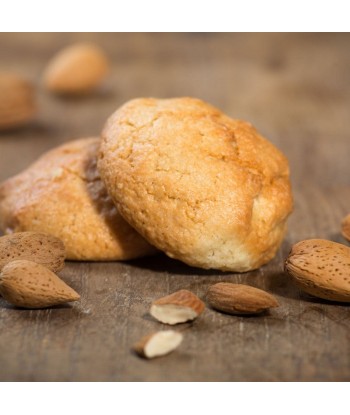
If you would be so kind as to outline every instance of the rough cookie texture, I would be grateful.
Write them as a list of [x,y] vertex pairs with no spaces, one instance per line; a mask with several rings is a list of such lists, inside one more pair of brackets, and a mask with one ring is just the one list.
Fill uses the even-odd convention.
[[132,99],[111,116],[103,130],[98,166],[103,181],[123,217],[151,243],[170,256],[197,267],[237,271],[246,271],[257,268],[270,260],[275,254],[285,234],[287,217],[292,209],[292,198],[289,177],[288,162],[281,152],[259,134],[249,123],[231,119],[215,108],[197,99],[183,98],[161,100],[151,99]]
[[34,231],[48,233],[60,238],[65,244],[68,259],[81,260],[113,260],[130,259],[152,253],[155,249],[148,244],[132,227],[128,225],[120,215],[109,197],[103,184],[100,179],[96,166],[97,153],[100,142],[99,138],[86,138],[67,143],[50,151],[42,156],[26,170],[18,175],[0,184],[0,228],[6,233],[26,231]]

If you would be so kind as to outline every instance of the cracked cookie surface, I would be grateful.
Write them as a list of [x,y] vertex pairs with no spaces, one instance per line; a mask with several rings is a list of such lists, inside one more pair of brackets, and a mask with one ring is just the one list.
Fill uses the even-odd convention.
[[116,260],[129,259],[153,253],[155,249],[146,242],[121,216],[107,193],[98,173],[96,165],[97,153],[101,141],[97,138],[86,138],[69,142],[46,153],[27,169],[18,175],[0,184],[0,227],[6,233],[26,231],[35,231],[49,233],[61,239],[65,245],[68,259],[79,260]]
[[143,98],[129,101],[109,118],[103,132],[98,164],[99,171],[108,191],[123,217],[152,244],[170,256],[193,266],[243,272],[257,268],[273,258],[284,236],[286,229],[286,220],[292,209],[292,201],[288,163],[283,154],[264,138],[247,122],[232,119],[205,102],[191,98],[160,99]]

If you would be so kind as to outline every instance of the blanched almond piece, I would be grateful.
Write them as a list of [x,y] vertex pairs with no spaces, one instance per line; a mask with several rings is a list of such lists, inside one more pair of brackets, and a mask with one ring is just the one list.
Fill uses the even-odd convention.
[[108,64],[107,59],[103,51],[96,45],[88,43],[79,43],[70,46],[62,50],[56,55],[52,59],[49,63],[44,75],[44,83],[46,88],[54,93],[65,94],[79,94],[88,92],[97,86],[105,76],[108,70]]
[[65,253],[65,248],[63,242],[59,239],[51,235],[37,232],[20,232],[0,237],[0,270],[9,262],[20,259],[32,261],[38,263],[55,272],[59,271],[64,267]]
[[205,307],[204,303],[194,294],[187,290],[179,290],[179,291],[154,301],[151,306],[150,314],[159,321],[166,324],[172,325],[192,320],[198,317],[203,311]]
[[37,263],[25,260],[17,260],[9,263],[3,268],[0,274],[0,292],[4,299],[15,306],[27,308],[43,308],[68,302],[77,300],[81,297],[76,292],[51,271],[43,266]]
[[225,283],[223,282],[212,285],[208,290],[207,295],[207,299],[209,303],[214,309],[230,314],[257,314],[265,311],[270,308],[278,307],[279,305],[275,297],[272,295],[260,289],[247,285],[241,284]]
[[293,246],[289,255],[285,262],[285,270],[292,276],[294,281],[300,289],[314,296],[325,299],[343,302],[350,302],[350,248],[344,245],[327,240],[317,239],[312,239],[299,242]]
[[148,335],[144,337],[134,346],[134,350],[141,356],[150,359],[156,357],[165,355],[175,350],[181,343],[183,339],[183,335],[181,333],[171,330],[161,331]]
[[342,224],[342,233],[343,237],[349,241],[350,241],[350,214],[349,214],[343,219]]

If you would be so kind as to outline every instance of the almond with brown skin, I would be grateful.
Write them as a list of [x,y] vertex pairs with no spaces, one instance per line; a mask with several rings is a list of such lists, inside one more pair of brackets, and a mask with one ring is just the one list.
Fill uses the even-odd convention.
[[15,306],[34,309],[47,307],[78,300],[80,297],[74,290],[61,280],[58,276],[48,269],[37,263],[25,260],[17,260],[9,263],[3,268],[0,274],[0,292],[4,299]]
[[99,84],[105,76],[108,70],[108,61],[103,51],[96,45],[88,43],[79,43],[70,46],[62,50],[56,55],[52,59],[49,63],[44,75],[44,85],[49,91],[60,94],[80,94],[89,92]]
[[272,295],[260,289],[250,286],[242,284],[237,284],[221,282],[213,285],[208,289],[207,296],[208,303],[215,309],[230,314],[256,314],[261,313],[271,308],[278,307],[279,305],[275,297]]
[[349,214],[343,219],[342,224],[342,233],[343,237],[349,241],[350,241],[350,214]]
[[65,248],[63,243],[60,239],[48,234],[33,232],[20,232],[0,237],[0,270],[8,263],[15,260],[22,259],[32,261],[42,265],[54,272],[61,270],[64,266],[65,254]]
[[294,281],[300,289],[314,296],[325,299],[343,302],[350,302],[350,248],[344,245],[327,240],[317,239],[311,239],[299,242],[293,246],[285,263],[285,270],[292,276]]
[[163,323],[172,325],[193,320],[199,316],[203,311],[205,307],[204,303],[194,294],[187,290],[180,290],[176,292],[155,301],[151,304],[150,314],[159,321]]
[[26,123],[33,118],[36,111],[36,107],[34,89],[31,84],[27,81],[14,74],[5,72],[0,72],[0,130],[5,130],[18,127]]
[[138,343],[134,345],[134,350],[139,356],[144,357],[150,359],[155,357],[162,356],[168,354],[176,349],[181,343],[183,339],[183,335],[181,333],[171,330],[166,330],[153,333],[142,338]]

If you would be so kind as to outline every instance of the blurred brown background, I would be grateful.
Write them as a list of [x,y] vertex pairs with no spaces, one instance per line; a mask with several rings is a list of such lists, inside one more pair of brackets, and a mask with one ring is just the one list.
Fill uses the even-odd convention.
[[[298,183],[315,179],[321,185],[348,185],[348,161],[338,155],[348,151],[348,121],[350,93],[350,34],[0,34],[0,69],[14,71],[38,83],[40,112],[35,123],[25,130],[1,137],[1,179],[18,171],[18,155],[11,152],[14,134],[19,149],[22,153],[21,167],[25,166],[44,150],[68,139],[99,134],[106,119],[115,109],[129,99],[144,96],[164,97],[185,96],[194,96],[205,100],[220,108],[233,117],[249,120],[266,136],[288,154],[292,167],[293,177]],[[40,87],[41,75],[48,61],[58,49],[77,41],[92,41],[102,46],[112,61],[112,71],[104,89],[90,97],[81,99],[60,99],[47,95]]]
[[[295,199],[295,210],[290,220],[288,236],[277,258],[261,270],[241,275],[207,272],[190,268],[164,257],[127,263],[101,264],[68,264],[65,277],[83,294],[82,309],[34,311],[23,312],[6,306],[0,301],[0,379],[20,380],[350,380],[350,307],[312,299],[298,292],[283,273],[283,260],[293,242],[312,237],[321,237],[344,243],[339,231],[341,218],[350,211],[350,134],[349,119],[350,97],[350,34],[0,34],[0,70],[12,70],[34,81],[38,87],[39,114],[34,122],[24,128],[0,134],[0,180],[4,179],[20,171],[47,149],[70,139],[99,134],[107,117],[128,99],[144,96],[162,97],[191,96],[203,99],[220,108],[230,116],[247,120],[282,150],[290,160]],[[271,291],[279,297],[282,306],[271,315],[258,318],[235,318],[207,311],[207,317],[186,332],[187,340],[183,350],[153,362],[142,362],[130,353],[129,345],[148,330],[160,328],[146,314],[149,303],[153,298],[181,288],[189,288],[202,295],[209,284],[218,281],[245,282]],[[112,60],[112,71],[103,88],[89,96],[81,98],[57,98],[46,93],[40,85],[41,75],[48,60],[62,47],[81,40],[97,42]],[[65,336],[58,347],[56,341],[59,335]]]

